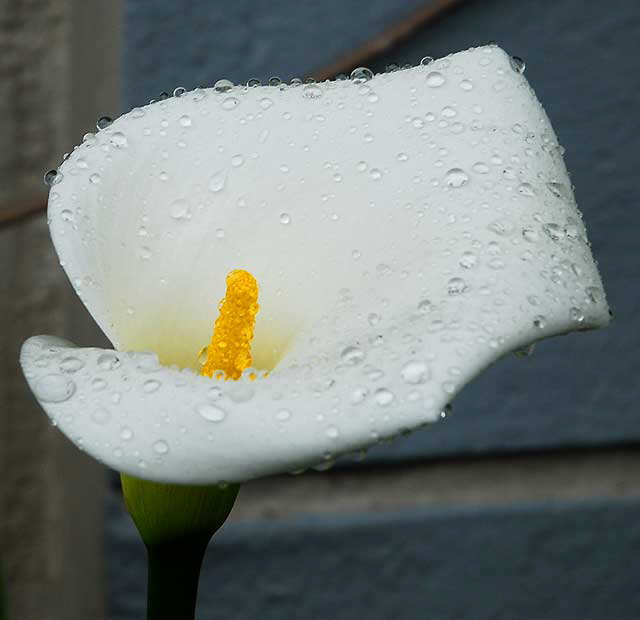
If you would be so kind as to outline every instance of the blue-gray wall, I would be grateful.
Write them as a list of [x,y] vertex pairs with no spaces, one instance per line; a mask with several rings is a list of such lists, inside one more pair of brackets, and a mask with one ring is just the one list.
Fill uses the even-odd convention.
[[[436,427],[372,452],[364,467],[436,458],[443,459],[533,451],[579,450],[637,444],[640,439],[640,286],[640,223],[638,170],[640,166],[640,68],[636,49],[640,40],[640,3],[629,0],[539,0],[469,0],[432,26],[426,27],[388,55],[370,63],[378,71],[391,61],[416,63],[424,55],[438,56],[492,40],[527,61],[526,73],[552,119],[563,146],[615,318],[613,325],[605,331],[575,334],[540,344],[531,359],[505,359],[482,375],[454,402],[454,415]],[[421,619],[624,620],[640,617],[639,503],[558,503],[410,512],[315,520],[231,525],[223,531],[203,580],[202,617],[245,618]],[[416,0],[298,2],[282,0],[266,3],[239,0],[234,3],[127,0],[125,105],[136,105],[178,85],[211,84],[223,76],[239,82],[255,77],[304,75],[353,48],[421,3]],[[143,557],[118,501],[112,501],[109,534],[114,620],[131,620],[142,617]]]

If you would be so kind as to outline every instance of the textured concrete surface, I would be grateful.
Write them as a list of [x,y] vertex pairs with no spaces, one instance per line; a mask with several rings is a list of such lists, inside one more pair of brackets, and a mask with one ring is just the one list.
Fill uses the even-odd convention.
[[[334,519],[301,519],[282,522],[255,522],[225,526],[208,552],[201,581],[199,618],[223,617],[232,620],[298,618],[397,620],[633,620],[640,614],[640,593],[637,582],[640,541],[640,504],[636,501],[612,503],[566,503],[483,509],[422,510]],[[144,615],[144,551],[129,523],[113,517],[110,521],[111,551],[111,588],[119,591],[126,587],[130,596],[115,599],[110,613],[113,620],[137,620]]]
[[[52,427],[29,392],[17,360],[22,341],[37,333],[51,333],[83,343],[99,344],[105,342],[68,284],[51,244],[44,213],[0,227],[0,314],[4,326],[0,332],[0,547],[11,620],[102,620],[105,611],[102,540],[102,498],[106,476],[103,468],[75,449]],[[42,175],[93,126],[99,113],[116,112],[119,106],[118,67],[119,2],[101,3],[96,0],[0,0],[0,218],[46,196]]]

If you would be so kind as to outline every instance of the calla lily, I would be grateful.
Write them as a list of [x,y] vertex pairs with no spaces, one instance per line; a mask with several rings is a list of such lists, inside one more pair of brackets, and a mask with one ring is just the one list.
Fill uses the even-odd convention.
[[[316,465],[436,421],[447,403],[478,373],[505,354],[552,335],[607,325],[608,307],[555,134],[518,63],[494,45],[464,51],[423,66],[377,75],[361,70],[350,80],[301,85],[199,89],[129,112],[84,141],[61,166],[50,191],[48,215],[54,244],[72,284],[116,350],[81,348],[52,336],[36,336],[25,343],[20,359],[30,387],[50,418],[78,446],[118,471],[159,482],[194,484],[233,482]],[[224,295],[226,274],[235,269],[248,270],[258,281],[260,296],[252,349],[253,367],[235,382],[198,376],[198,352],[209,343],[217,303]]]

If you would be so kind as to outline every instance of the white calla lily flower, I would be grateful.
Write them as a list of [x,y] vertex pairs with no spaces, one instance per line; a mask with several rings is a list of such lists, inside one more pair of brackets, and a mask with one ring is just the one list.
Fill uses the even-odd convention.
[[[25,343],[20,360],[32,391],[54,423],[81,448],[116,470],[160,482],[199,484],[239,481],[317,464],[438,420],[444,407],[474,376],[504,354],[555,334],[607,325],[610,315],[556,137],[545,113],[519,68],[499,47],[487,46],[458,53],[425,66],[349,80],[292,86],[195,90],[127,113],[80,145],[61,166],[49,196],[49,227],[62,264],[82,300],[116,349],[80,348],[51,336],[34,337]],[[245,269],[255,276],[261,293],[252,349],[255,380],[222,381],[197,375],[199,351],[208,344],[228,271]]]

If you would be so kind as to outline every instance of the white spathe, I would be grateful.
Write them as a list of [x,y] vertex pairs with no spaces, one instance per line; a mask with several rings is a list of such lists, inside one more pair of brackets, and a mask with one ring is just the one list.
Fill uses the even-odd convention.
[[[85,304],[117,350],[83,349],[51,337],[35,337],[25,343],[20,361],[32,390],[49,416],[78,446],[115,469],[157,481],[195,483],[242,480],[317,464],[431,422],[468,381],[500,356],[547,336],[608,324],[608,307],[556,138],[547,117],[523,75],[500,48],[489,46],[458,53],[428,65],[376,76],[368,81],[350,80],[295,86],[198,90],[129,112],[79,146],[63,164],[49,197],[49,227],[63,266]],[[261,304],[253,350],[256,368],[272,370],[267,378],[224,382],[197,376],[197,354],[209,341],[228,270],[247,269],[259,280]]]

